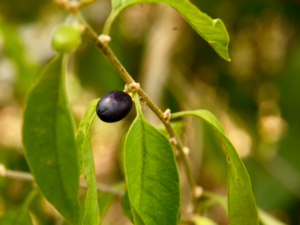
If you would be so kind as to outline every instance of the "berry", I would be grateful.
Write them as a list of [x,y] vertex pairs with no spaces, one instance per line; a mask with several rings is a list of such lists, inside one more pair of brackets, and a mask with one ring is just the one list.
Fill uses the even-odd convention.
[[130,111],[132,107],[132,99],[130,95],[121,91],[113,91],[104,95],[99,101],[97,105],[96,110],[98,116],[102,121],[111,123],[112,122],[116,122],[122,119],[127,116],[127,115]]
[[75,49],[81,42],[81,39],[80,34],[77,28],[72,26],[66,25],[62,25],[58,27],[57,27],[54,32],[52,36],[52,46],[54,50],[60,53],[68,53]]

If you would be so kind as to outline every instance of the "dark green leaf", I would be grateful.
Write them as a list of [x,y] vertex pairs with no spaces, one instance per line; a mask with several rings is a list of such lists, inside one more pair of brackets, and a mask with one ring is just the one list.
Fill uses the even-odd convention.
[[252,191],[250,179],[245,167],[234,147],[227,137],[225,136],[224,131],[221,125],[217,119],[213,114],[206,110],[199,110],[195,111],[180,112],[172,114],[172,118],[175,118],[183,116],[195,116],[199,117],[203,119],[217,131],[222,140],[228,155],[228,202],[229,224],[232,225],[241,225],[239,224],[255,225],[259,224],[258,219],[258,214],[255,200]]
[[205,39],[220,56],[229,62],[230,60],[228,52],[229,36],[223,23],[220,19],[212,19],[206,14],[202,12],[194,5],[190,1],[186,0],[175,1],[173,0],[112,0],[112,10],[104,29],[104,33],[108,33],[111,25],[115,18],[121,11],[130,6],[135,4],[144,3],[161,3],[168,4],[179,12],[185,19],[197,32],[201,37]]
[[129,199],[128,192],[126,191],[122,199],[122,206],[123,214],[127,216],[132,223],[134,223],[134,221],[132,213]]
[[31,90],[28,96],[27,103],[24,113],[23,129],[22,132],[26,158],[36,183],[45,197],[58,211],[69,222],[75,224],[79,218],[79,204],[78,200],[79,182],[79,173],[74,132],[74,126],[68,105],[65,88],[65,79],[64,75],[66,62],[66,56],[58,55],[49,62],[36,83]]
[[136,225],[141,224],[153,225],[158,224],[166,224],[173,225],[177,224],[178,212],[180,204],[180,195],[179,176],[174,154],[170,143],[166,137],[158,131],[151,125],[145,121],[141,112],[138,96],[134,93],[137,111],[137,116],[128,133],[125,144],[125,154],[124,158],[125,166],[125,171],[128,193],[134,219]]
[[94,160],[93,155],[90,138],[90,128],[92,124],[96,114],[96,106],[99,100],[100,99],[94,99],[89,105],[80,123],[78,131],[76,138],[76,142],[79,159],[80,166],[83,173],[87,182],[88,188],[86,198],[85,206],[85,210],[82,224],[87,225],[98,225],[100,221],[99,209],[98,205],[97,196],[97,184],[95,172]]

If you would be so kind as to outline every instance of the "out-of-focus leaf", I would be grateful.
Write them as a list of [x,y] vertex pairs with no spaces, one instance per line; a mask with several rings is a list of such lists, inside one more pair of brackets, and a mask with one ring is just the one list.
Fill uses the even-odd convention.
[[0,34],[2,36],[4,43],[4,54],[13,61],[17,69],[18,76],[17,79],[17,87],[20,94],[24,94],[30,87],[34,81],[38,72],[38,66],[33,64],[34,63],[29,62],[25,55],[24,47],[18,35],[16,29],[12,25],[5,21],[0,17]]
[[[183,130],[184,126],[183,122],[181,121],[174,121],[176,122],[171,122],[171,124],[177,134],[181,132]],[[166,129],[164,125],[162,124],[160,125],[155,127],[156,129],[166,136],[170,135],[169,134]]]
[[23,207],[19,207],[9,212],[2,217],[0,219],[0,224],[3,225],[33,225],[27,208]]
[[137,93],[134,94],[137,112],[137,116],[128,133],[125,144],[125,154],[124,158],[125,166],[125,173],[127,184],[127,190],[135,224],[149,224],[153,225],[158,224],[177,224],[178,213],[180,204],[180,193],[179,176],[174,154],[170,143],[166,137],[158,131],[143,118]]
[[98,204],[100,215],[101,220],[103,220],[104,217],[109,207],[114,201],[116,198],[116,196],[112,194],[106,193],[101,193],[99,194],[98,195]]
[[128,192],[126,191],[122,199],[122,208],[123,214],[127,216],[132,223],[134,223],[134,221],[132,213],[129,199]]
[[22,205],[15,209],[10,211],[0,218],[0,224],[3,225],[33,225],[31,218],[29,214],[28,209],[29,205],[35,196],[36,196],[37,192],[36,190],[33,190],[27,197]]
[[200,216],[198,216],[198,215],[194,217],[193,220],[194,224],[197,225],[217,225],[217,223],[210,219],[206,217]]
[[[222,207],[225,213],[228,214],[227,199],[227,197],[225,196],[209,192],[204,192],[204,196],[207,197],[214,202]],[[261,209],[258,209],[260,223],[264,225],[284,225],[286,224],[282,222],[273,217]]]
[[264,225],[286,225],[286,224],[276,219],[267,213],[260,209],[259,210],[259,216],[260,222]]
[[65,88],[65,74],[66,56],[56,55],[46,66],[41,75],[29,93],[26,106],[24,112],[23,128],[22,132],[26,158],[36,183],[44,196],[58,211],[65,219],[71,223],[76,224],[79,218],[79,203],[78,199],[79,183],[79,175],[78,162],[75,142],[74,127],[68,104]]
[[85,204],[85,209],[82,224],[87,225],[97,225],[100,223],[100,219],[98,203],[97,198],[97,182],[95,172],[94,160],[93,155],[91,144],[90,135],[90,128],[92,124],[96,114],[96,106],[99,100],[100,99],[96,99],[91,101],[87,108],[85,113],[80,123],[78,131],[76,138],[76,143],[79,159],[79,164],[87,182],[88,187]]
[[194,5],[190,1],[186,0],[177,1],[171,0],[112,0],[112,10],[110,15],[104,28],[104,33],[108,34],[112,23],[116,17],[121,11],[130,6],[135,4],[144,3],[161,3],[168,4],[179,12],[185,19],[197,32],[201,37],[205,39],[220,56],[229,62],[230,60],[228,52],[229,36],[226,29],[224,23],[219,19],[212,19],[206,14],[202,12]]
[[[210,202],[209,203],[210,207],[216,205],[220,205],[226,214],[228,214],[228,203],[227,196],[225,196],[217,194],[210,192],[206,191],[203,193],[203,197],[208,198]],[[208,206],[207,208],[209,208]]]
[[80,3],[80,7],[82,7],[90,4],[98,0],[81,0]]
[[227,137],[225,136],[224,131],[219,121],[213,114],[206,110],[198,110],[196,111],[189,111],[176,113],[172,114],[172,118],[177,118],[183,116],[195,116],[203,119],[204,120],[215,129],[222,140],[226,151],[228,155],[228,202],[229,224],[232,225],[248,224],[249,225],[256,225],[259,223],[258,218],[258,214],[255,200],[252,191],[250,179],[246,169],[234,147]]

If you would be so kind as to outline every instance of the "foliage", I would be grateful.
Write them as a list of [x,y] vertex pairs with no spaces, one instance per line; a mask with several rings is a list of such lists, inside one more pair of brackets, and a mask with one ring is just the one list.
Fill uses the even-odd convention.
[[[31,173],[24,174],[7,170],[1,165],[0,176],[8,176],[0,185],[5,213],[0,219],[2,224],[125,224],[130,221],[134,224],[227,224],[233,225],[248,224],[285,224],[265,212],[274,207],[289,209],[291,224],[296,221],[288,204],[294,204],[296,195],[299,199],[298,162],[292,153],[279,151],[286,145],[292,152],[299,141],[297,137],[297,120],[287,109],[298,112],[289,99],[298,95],[296,71],[299,67],[297,60],[293,60],[287,65],[275,59],[285,52],[278,49],[273,52],[265,46],[285,40],[277,26],[264,36],[263,28],[257,28],[256,34],[246,31],[232,36],[232,65],[225,64],[224,59],[231,62],[228,51],[229,36],[224,24],[229,27],[229,31],[238,30],[238,17],[247,13],[240,11],[227,12],[229,7],[251,3],[208,3],[162,0],[110,0],[111,10],[110,15],[103,0],[64,1],[56,0],[36,6],[47,8],[56,19],[53,28],[61,18],[56,15],[68,16],[55,31],[52,40],[52,48],[58,52],[51,51],[38,63],[31,60],[17,29],[18,18],[9,22],[0,18],[0,41],[5,59],[15,68],[16,75],[13,97],[16,101],[3,100],[0,93],[0,120],[8,102],[23,104],[22,144],[26,161],[12,163],[13,153],[4,148],[0,162],[13,169],[22,169]],[[125,83],[125,92],[132,96],[136,109],[120,122],[107,124],[94,119],[99,96],[115,87],[120,88],[120,77]],[[27,193],[33,188],[27,184],[14,204],[6,191],[13,185],[5,181],[10,177],[34,181],[36,185],[32,194]],[[290,85],[280,74],[285,65],[295,81]],[[253,42],[257,42],[258,53],[262,59],[262,65],[254,60],[253,47],[249,47]],[[93,9],[99,15],[109,15],[106,20],[88,16]],[[36,190],[48,203],[33,201]],[[51,57],[37,79],[37,67]],[[148,96],[149,86],[158,93],[159,98]],[[155,114],[155,120],[143,109],[148,106]],[[225,22],[210,17],[204,11],[212,15],[219,14]],[[255,79],[256,71],[270,76]],[[43,204],[49,203],[58,213],[51,212]],[[103,27],[103,35],[98,36],[98,27]],[[275,215],[288,222],[285,217],[275,211]],[[295,59],[299,56],[296,50],[290,58]],[[254,7],[263,9],[267,7],[253,3]],[[37,21],[43,21],[41,15],[36,14]],[[216,206],[221,206],[224,212],[216,210]],[[0,136],[0,148],[5,143]],[[112,174],[103,175],[107,171],[116,171]],[[140,66],[143,72],[136,77]],[[200,35],[209,45],[200,41]],[[193,119],[185,116],[192,116],[203,120]],[[274,32],[277,38],[270,38]],[[169,109],[163,112],[161,106]],[[287,128],[290,133],[284,137]],[[120,206],[127,219],[120,212]],[[48,38],[52,32],[46,31]],[[265,210],[257,209],[257,204]],[[283,100],[278,97],[281,91]],[[157,118],[161,123],[156,126]],[[211,51],[209,44],[217,54]],[[275,74],[280,78],[271,78]],[[172,121],[180,117],[185,119]],[[120,105],[113,105],[114,110]],[[6,7],[8,3],[0,3]],[[174,11],[167,11],[171,7]],[[8,111],[7,115],[14,115]],[[19,206],[14,208],[10,204]]]

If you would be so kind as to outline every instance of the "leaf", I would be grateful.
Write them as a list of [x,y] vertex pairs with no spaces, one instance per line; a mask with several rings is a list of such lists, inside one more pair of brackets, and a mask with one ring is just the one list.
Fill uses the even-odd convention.
[[225,136],[224,131],[220,123],[217,119],[213,114],[206,110],[199,110],[195,111],[189,111],[176,113],[172,114],[172,119],[177,118],[183,116],[195,116],[203,119],[217,131],[223,142],[226,151],[228,155],[228,198],[229,224],[232,225],[241,225],[239,224],[255,225],[259,224],[258,219],[258,214],[255,200],[252,191],[250,179],[245,167],[234,147],[227,137]]
[[197,215],[197,217],[196,215],[193,219],[195,225],[216,225],[218,224],[209,218]]
[[180,188],[178,171],[173,151],[170,143],[166,137],[158,131],[151,125],[145,121],[142,114],[137,93],[134,93],[135,100],[137,111],[137,116],[130,128],[127,135],[125,146],[124,160],[128,194],[134,219],[136,225],[143,224],[149,225],[162,224],[166,224],[173,225],[177,224],[178,213],[180,205]]
[[[179,134],[184,129],[184,125],[182,121],[174,121],[176,122],[171,122],[171,124],[176,133]],[[166,136],[170,135],[169,134],[164,125],[162,124],[159,125],[155,127],[158,131],[159,131]]]
[[3,225],[33,225],[27,208],[23,207],[19,207],[15,209],[11,211],[10,211],[2,217],[0,219],[0,224]]
[[108,193],[101,193],[99,194],[98,195],[98,203],[100,215],[101,220],[103,220],[104,217],[107,211],[111,204],[115,201],[116,197],[116,195]]
[[100,99],[96,99],[91,101],[87,108],[87,109],[80,123],[78,131],[76,138],[76,143],[79,159],[79,164],[87,182],[88,188],[86,196],[85,207],[84,215],[82,224],[87,225],[98,225],[100,222],[100,217],[97,197],[97,183],[95,171],[94,161],[90,137],[90,128],[92,124],[96,114],[96,106],[99,100]]
[[73,122],[68,105],[65,88],[65,79],[64,75],[66,62],[66,57],[61,55],[56,55],[46,66],[43,72],[29,93],[24,113],[23,127],[22,132],[26,158],[36,183],[45,197],[58,211],[68,222],[75,224],[79,218],[79,203],[78,199],[79,183],[79,173],[74,133],[74,127]]
[[13,61],[16,67],[18,75],[16,85],[17,83],[17,90],[20,96],[24,95],[33,83],[35,78],[38,73],[38,67],[35,63],[30,62],[28,57],[26,57],[24,45],[21,40],[23,40],[19,36],[16,29],[12,24],[0,17],[0,35],[3,40],[3,51],[5,55]]
[[286,224],[278,220],[267,213],[260,209],[259,210],[259,214],[260,220],[263,225],[286,225]]
[[122,199],[122,210],[124,215],[126,215],[129,220],[133,223],[134,223],[133,215],[131,209],[128,193],[127,191],[126,191]]
[[[210,192],[205,191],[203,195],[203,196],[207,197],[212,201],[221,206],[226,214],[228,214],[227,200],[227,196],[225,196],[217,194]],[[262,225],[287,225],[273,217],[269,214],[262,210],[263,209],[258,208],[259,218],[260,221]]]
[[225,60],[230,61],[228,50],[229,36],[225,27],[221,19],[213,19],[206,14],[202,12],[194,5],[190,1],[186,0],[175,1],[173,0],[112,0],[112,10],[108,19],[105,25],[103,33],[105,34],[109,34],[110,27],[117,15],[126,8],[132,5],[142,3],[162,3],[167,4],[172,7],[180,13],[183,17],[196,31],[203,39],[207,41],[218,54]]
[[10,211],[2,217],[0,219],[0,224],[3,225],[33,225],[31,218],[28,211],[29,204],[30,204],[35,196],[36,196],[37,192],[38,191],[34,190],[26,197],[26,199],[22,204],[22,205]]

